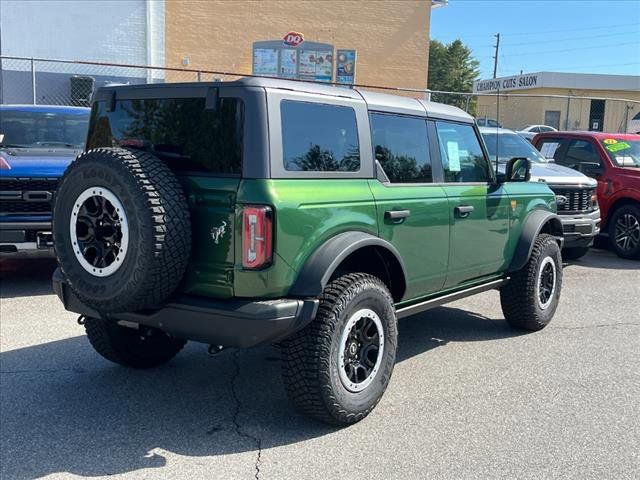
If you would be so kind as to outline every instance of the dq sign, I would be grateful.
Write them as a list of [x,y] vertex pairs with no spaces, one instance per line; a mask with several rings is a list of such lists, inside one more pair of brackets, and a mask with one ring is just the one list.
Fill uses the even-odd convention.
[[304,41],[304,37],[302,33],[292,31],[288,33],[283,37],[283,41],[285,45],[289,46],[296,47],[303,43]]

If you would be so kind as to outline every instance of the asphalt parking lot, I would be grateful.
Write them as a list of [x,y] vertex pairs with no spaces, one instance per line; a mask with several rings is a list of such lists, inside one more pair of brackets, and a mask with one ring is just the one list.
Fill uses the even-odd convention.
[[207,357],[205,345],[191,344],[170,364],[151,371],[132,371],[107,363],[92,350],[73,314],[66,313],[50,289],[51,261],[0,261],[0,440],[1,479],[66,478],[81,476],[123,478],[233,479],[402,478],[524,478],[627,479],[640,478],[640,263],[619,259],[605,250],[593,250],[582,260],[566,266],[561,305],[551,325],[542,332],[524,335],[509,329],[501,316],[497,292],[490,292],[401,321],[398,362],[389,389],[373,414],[350,429],[334,429],[310,421],[293,411],[286,399],[279,375],[278,351],[271,346],[242,351],[226,351],[215,357]]

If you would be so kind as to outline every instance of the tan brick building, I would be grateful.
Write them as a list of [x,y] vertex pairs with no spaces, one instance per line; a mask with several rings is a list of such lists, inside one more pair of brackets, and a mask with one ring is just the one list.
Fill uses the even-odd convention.
[[[257,55],[254,42],[271,42],[282,44],[283,37],[289,32],[301,32],[305,38],[303,44],[291,48],[300,50],[317,42],[333,49],[333,55],[311,56],[311,60],[332,61],[331,71],[324,62],[324,72],[332,71],[332,79],[336,78],[337,49],[356,50],[355,83],[426,89],[428,69],[430,13],[433,7],[447,2],[427,0],[325,0],[321,1],[301,0],[275,0],[253,1],[225,0],[168,0],[165,5],[165,49],[167,66],[226,71],[248,74],[254,73]],[[302,70],[302,53],[287,51],[296,57]]]
[[[490,95],[477,96],[477,118],[485,117],[497,119],[507,128],[517,129],[527,125],[549,125],[562,130],[590,130],[610,132],[625,132],[631,119],[640,112],[640,76],[545,72],[533,73],[478,81],[474,83],[474,93]],[[501,93],[499,106],[496,95],[497,91]]]

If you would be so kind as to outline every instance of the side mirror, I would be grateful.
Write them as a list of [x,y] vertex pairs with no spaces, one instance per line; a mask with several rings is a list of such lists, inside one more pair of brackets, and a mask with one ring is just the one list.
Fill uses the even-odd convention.
[[531,163],[529,159],[525,157],[514,157],[507,164],[504,177],[504,181],[509,182],[526,182],[530,180],[531,174]]
[[603,172],[603,168],[599,163],[595,162],[582,162],[577,165],[577,170],[586,175],[590,177],[596,177],[600,176]]

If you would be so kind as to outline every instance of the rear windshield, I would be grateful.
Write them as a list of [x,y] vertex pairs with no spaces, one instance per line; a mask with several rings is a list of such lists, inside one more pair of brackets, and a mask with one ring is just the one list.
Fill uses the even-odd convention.
[[640,140],[634,140],[619,138],[609,138],[601,140],[602,144],[612,161],[619,166],[624,167],[629,167],[640,168]]
[[127,148],[148,150],[165,161],[172,170],[179,172],[208,173],[224,175],[240,175],[242,167],[243,109],[242,100],[234,98],[221,98],[216,109],[205,109],[205,98],[185,98],[183,99],[154,99],[117,101],[113,112],[107,111],[106,102],[97,102],[94,106],[91,115],[91,124],[86,148],[121,146]]
[[55,147],[77,149],[84,147],[89,120],[89,109],[80,109],[72,111],[50,110],[44,108],[20,110],[6,109],[0,110],[0,146],[20,148],[41,148]]

